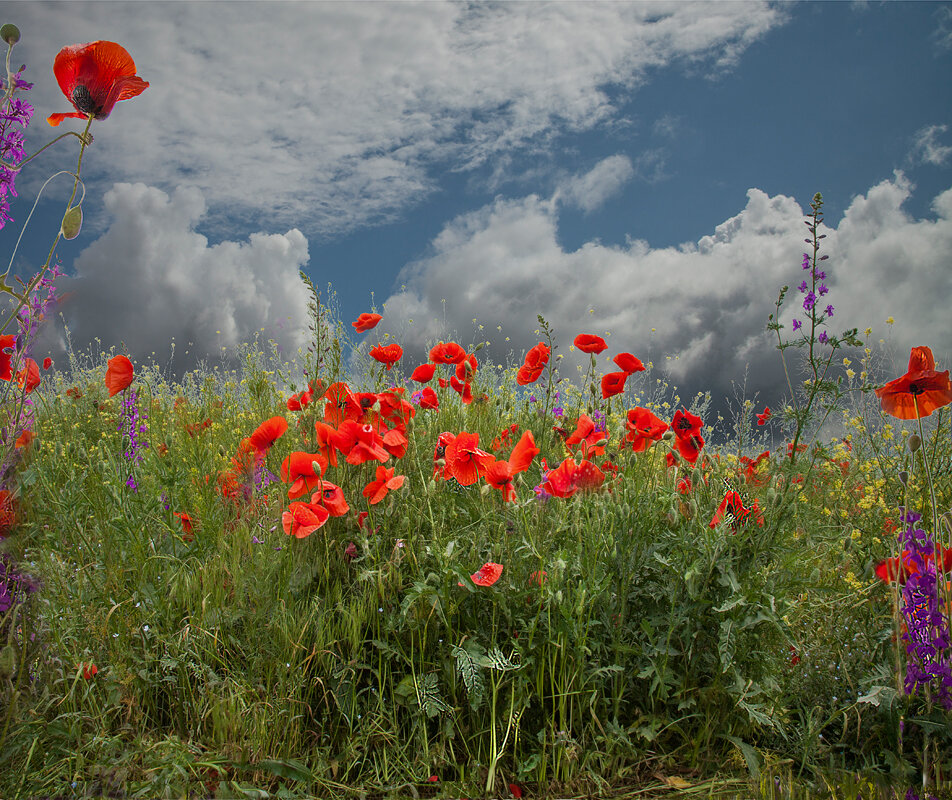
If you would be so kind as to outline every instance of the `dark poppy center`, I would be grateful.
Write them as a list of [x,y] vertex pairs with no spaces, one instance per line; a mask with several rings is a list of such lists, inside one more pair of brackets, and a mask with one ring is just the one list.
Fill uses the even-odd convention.
[[684,431],[692,429],[692,424],[687,418],[681,418],[678,423],[678,429]]
[[81,113],[88,114],[98,117],[102,109],[93,99],[87,88],[82,85],[77,85],[72,92],[72,101],[74,105]]
[[909,393],[916,396],[923,394],[925,392],[925,388],[920,386],[915,383],[911,383],[909,387]]

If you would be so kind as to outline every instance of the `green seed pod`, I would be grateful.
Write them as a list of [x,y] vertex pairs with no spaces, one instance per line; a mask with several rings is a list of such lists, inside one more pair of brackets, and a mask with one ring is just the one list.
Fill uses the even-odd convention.
[[12,644],[8,644],[0,652],[0,678],[10,680],[16,672],[16,650]]
[[68,209],[63,219],[61,228],[63,237],[68,240],[74,239],[79,235],[82,225],[83,218],[81,206],[77,206]]
[[21,35],[17,26],[8,23],[0,27],[0,38],[10,46],[12,46],[19,42]]

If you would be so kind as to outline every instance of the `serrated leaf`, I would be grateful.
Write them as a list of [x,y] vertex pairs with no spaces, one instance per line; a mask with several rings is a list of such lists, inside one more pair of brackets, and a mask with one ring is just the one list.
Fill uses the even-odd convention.
[[512,661],[504,655],[498,647],[490,651],[483,657],[479,659],[482,665],[498,671],[506,671],[519,669],[522,665]]

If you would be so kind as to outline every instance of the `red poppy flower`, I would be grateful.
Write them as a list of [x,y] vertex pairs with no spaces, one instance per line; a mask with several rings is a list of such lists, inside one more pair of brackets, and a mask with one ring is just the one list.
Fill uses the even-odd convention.
[[584,456],[592,455],[597,456],[604,454],[608,435],[605,431],[597,430],[593,421],[587,415],[583,414],[578,417],[576,430],[565,438],[565,445],[571,450],[573,446],[580,444]]
[[400,360],[403,354],[402,347],[396,343],[392,343],[384,346],[379,345],[374,347],[369,351],[369,355],[375,360],[385,365],[387,370],[390,370],[395,363]]
[[689,477],[684,477],[679,479],[677,483],[677,491],[682,494],[686,495],[690,493],[693,487],[691,481]]
[[513,475],[520,473],[527,470],[535,456],[539,454],[540,450],[536,445],[532,431],[527,429],[523,434],[513,449],[508,460],[509,466]]
[[[907,578],[912,575],[918,574],[918,568],[908,550],[904,550],[900,557],[887,558],[876,566],[875,573],[880,579],[888,583],[893,582],[898,578],[900,583],[904,584]],[[946,548],[939,543],[937,547],[939,556],[941,560],[941,572],[952,572],[952,548]],[[935,560],[935,550],[925,552],[924,559],[926,567]]]
[[371,460],[386,462],[390,457],[377,430],[370,424],[363,424],[350,420],[345,420],[339,427],[333,438],[334,446],[346,455],[346,462],[353,465],[359,465]]
[[0,336],[0,379],[10,381],[13,377],[12,364],[11,364],[14,353],[6,351],[15,347],[16,336],[12,334],[9,334]]
[[617,354],[613,359],[614,363],[623,371],[628,374],[632,374],[636,372],[645,371],[645,368],[642,362],[631,354],[626,352]]
[[542,586],[547,576],[547,572],[543,570],[537,570],[532,573],[529,577],[529,582],[537,585]]
[[468,354],[463,360],[456,365],[455,373],[458,380],[467,382],[472,380],[478,367],[478,363],[475,354]]
[[29,447],[32,441],[36,438],[36,434],[31,430],[24,430],[22,434],[17,439],[15,443],[15,448],[20,448]]
[[476,585],[489,587],[496,583],[500,578],[503,571],[503,565],[492,562],[487,562],[475,573],[471,574],[471,578]]
[[16,377],[17,385],[23,387],[27,395],[35,390],[41,383],[38,364],[31,358],[26,358],[24,367],[17,373]]
[[360,420],[363,415],[363,409],[357,397],[344,382],[335,382],[329,386],[323,397],[326,402],[323,415],[324,421],[334,426],[339,426],[345,419]]
[[431,350],[429,354],[429,360],[437,364],[460,364],[466,357],[466,352],[460,345],[454,342],[445,343],[441,341],[435,346]]
[[281,437],[288,429],[288,424],[286,418],[279,416],[274,416],[260,424],[256,430],[248,439],[249,444],[256,450],[263,453],[267,452],[277,439]]
[[87,44],[64,47],[56,56],[53,67],[54,74],[61,89],[77,111],[65,113],[54,113],[46,119],[51,126],[57,126],[66,118],[86,119],[90,116],[98,120],[107,118],[117,102],[135,97],[143,92],[150,84],[137,76],[135,64],[128,52],[117,43],[105,41],[97,41]]
[[309,453],[298,451],[290,454],[282,463],[280,473],[283,481],[291,484],[287,495],[291,499],[299,497],[312,490],[320,483],[321,477],[328,467],[327,459],[320,453]]
[[420,383],[426,383],[433,379],[436,367],[436,364],[428,363],[419,366],[414,370],[410,377],[411,380]]
[[525,357],[524,362],[517,373],[517,383],[520,385],[528,385],[535,382],[541,375],[549,360],[551,352],[549,347],[545,343],[540,342],[528,351]]
[[757,415],[757,424],[761,426],[765,425],[767,421],[772,417],[772,413],[768,406],[764,410],[761,414]]
[[311,495],[311,505],[318,505],[324,507],[332,517],[340,517],[345,515],[350,509],[349,505],[346,501],[342,488],[326,480],[322,480],[318,485],[318,491]]
[[109,392],[110,397],[126,389],[132,383],[133,377],[133,366],[129,358],[124,355],[119,355],[109,360],[105,377],[105,384]]
[[513,481],[513,473],[510,464],[505,461],[494,461],[484,470],[484,478],[489,486],[500,491],[504,502],[514,502],[516,498],[516,493]]
[[446,467],[447,472],[463,486],[469,486],[475,483],[482,472],[490,466],[495,460],[492,455],[478,448],[479,438],[478,434],[461,432],[447,445],[445,453]]
[[211,418],[207,418],[200,423],[185,424],[185,428],[190,437],[195,437],[196,435],[201,433],[212,425]]
[[607,345],[604,339],[599,336],[591,334],[580,334],[575,338],[574,343],[575,347],[585,353],[598,354],[607,349]]
[[755,460],[745,456],[741,457],[741,463],[743,468],[742,474],[746,481],[755,486],[761,486],[765,484],[769,478],[764,474],[765,470],[761,469],[761,464],[766,464],[769,468],[769,450],[762,452]]
[[678,409],[673,418],[672,427],[676,436],[674,443],[674,447],[683,458],[693,465],[696,461],[705,442],[700,433],[700,428],[704,426],[701,418],[682,409]]
[[84,662],[79,665],[82,669],[83,678],[86,680],[91,680],[98,672],[98,668],[93,662]]
[[473,396],[470,381],[461,381],[455,375],[450,378],[450,385],[461,397],[461,401],[467,405],[471,404],[473,400]]
[[723,520],[727,520],[735,532],[738,524],[742,525],[746,524],[747,519],[751,513],[751,509],[745,507],[739,493],[734,490],[730,490],[726,494],[715,513],[709,525],[712,529]]
[[387,468],[381,465],[376,468],[376,478],[363,489],[362,493],[364,497],[368,498],[369,503],[373,505],[382,501],[390,491],[398,489],[402,486],[405,481],[405,476],[401,475],[394,475],[395,468]]
[[179,518],[181,522],[184,533],[191,533],[193,530],[193,521],[189,514],[185,512],[173,512],[173,515]]
[[432,410],[438,410],[439,406],[438,397],[432,387],[425,387],[420,394],[419,402],[420,408]]
[[621,371],[608,373],[602,377],[601,382],[602,399],[607,399],[613,396],[620,394],[624,391],[626,381],[628,373]]
[[49,370],[53,364],[53,362],[51,358],[50,357],[46,357],[43,362],[43,369],[45,370]]
[[352,323],[357,333],[363,333],[372,329],[379,323],[382,318],[381,314],[371,313],[361,313],[356,321]]
[[444,432],[439,435],[434,452],[434,466],[433,479],[440,475],[443,479],[447,480],[452,476],[447,466],[446,453],[448,447],[456,439],[455,434],[448,432]]
[[325,524],[330,516],[328,510],[322,506],[314,505],[302,502],[292,502],[289,506],[289,510],[282,513],[282,526],[285,533],[300,538],[305,538]]
[[289,411],[302,411],[308,406],[312,399],[312,396],[308,390],[305,390],[299,393],[293,394],[286,400],[286,406]]
[[580,490],[588,490],[596,488],[604,482],[605,477],[603,472],[592,463],[584,459],[577,464],[572,458],[567,458],[556,468],[547,472],[542,487],[551,495],[564,498],[570,497]]
[[627,411],[626,427],[628,431],[625,438],[632,443],[632,450],[637,453],[646,451],[651,445],[660,440],[665,432],[669,429],[669,425],[647,409],[642,407],[638,407]]
[[912,347],[907,373],[901,377],[874,391],[880,399],[883,412],[900,419],[914,419],[929,416],[936,410],[952,403],[952,385],[949,370],[940,373],[935,370],[935,361],[931,349],[926,346]]

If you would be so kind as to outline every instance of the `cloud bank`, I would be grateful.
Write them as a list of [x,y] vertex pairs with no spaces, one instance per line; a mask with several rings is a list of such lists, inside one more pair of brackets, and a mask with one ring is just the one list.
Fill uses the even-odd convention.
[[[791,286],[782,320],[789,336],[795,310],[805,317],[796,287],[807,273],[801,271],[807,211],[792,198],[751,188],[744,208],[697,242],[659,249],[640,239],[619,247],[590,242],[571,252],[559,245],[559,200],[532,195],[516,199],[498,198],[491,204],[450,221],[434,241],[430,255],[403,270],[404,288],[387,299],[381,331],[390,332],[409,352],[408,358],[418,357],[431,341],[459,336],[465,345],[488,339],[493,360],[502,362],[510,350],[516,363],[538,339],[536,315],[541,313],[555,330],[565,358],[562,375],[573,376],[582,359],[568,347],[579,332],[608,336],[609,350],[600,357],[603,372],[614,370],[609,357],[624,350],[665,369],[685,399],[709,389],[716,400],[734,395],[731,381],[740,381],[749,368],[747,390],[775,403],[786,384],[775,342],[764,330],[782,284]],[[835,307],[829,333],[840,334],[848,327],[874,328],[874,339],[887,334],[886,318],[892,316],[899,323],[894,345],[897,369],[904,372],[910,346],[929,344],[946,367],[952,354],[947,299],[952,293],[952,189],[941,193],[932,204],[936,219],[911,219],[901,208],[914,189],[900,172],[853,199],[837,226],[823,228],[827,295],[822,299]]]
[[[162,365],[169,360],[173,338],[176,344],[173,371],[180,376],[182,371],[192,369],[203,359],[216,364],[226,347],[226,355],[234,355],[236,345],[252,342],[256,334],[275,340],[287,358],[303,345],[307,313],[307,294],[298,272],[308,263],[308,242],[297,228],[280,235],[252,234],[246,242],[226,241],[212,245],[194,229],[207,209],[201,190],[180,187],[170,196],[158,189],[141,184],[116,184],[105,196],[105,207],[111,221],[106,232],[77,256],[74,275],[57,279],[57,290],[65,297],[59,308],[68,325],[73,349],[82,352],[98,338],[104,350],[113,346],[128,353],[136,361],[154,360]],[[33,352],[63,358],[65,343],[57,326],[43,330]]]
[[[466,171],[514,153],[544,152],[554,137],[612,121],[616,113],[613,95],[633,93],[651,71],[674,64],[718,75],[733,66],[746,48],[785,20],[785,11],[765,2],[749,3],[269,3],[234,3],[224,15],[219,3],[136,4],[134,13],[116,13],[113,3],[20,4],[17,23],[24,35],[16,54],[29,64],[39,128],[48,113],[70,109],[54,81],[43,76],[60,46],[106,38],[126,45],[141,76],[152,84],[143,95],[118,105],[109,120],[94,125],[96,158],[87,158],[84,169],[88,182],[145,181],[172,192],[183,181],[201,189],[215,222],[298,226],[329,236],[392,219],[436,189],[442,170]],[[73,166],[55,147],[34,173]]]

